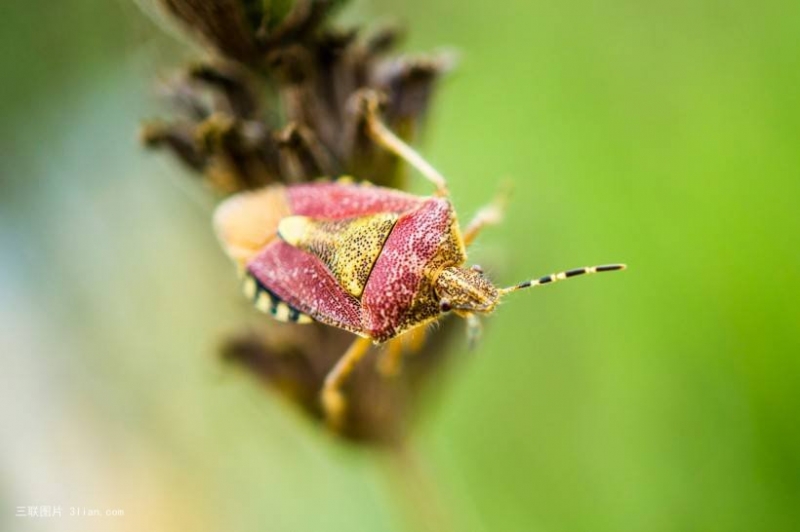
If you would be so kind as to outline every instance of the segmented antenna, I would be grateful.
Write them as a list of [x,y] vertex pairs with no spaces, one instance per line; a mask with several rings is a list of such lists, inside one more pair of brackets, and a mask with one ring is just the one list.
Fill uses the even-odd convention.
[[608,265],[602,265],[587,267],[573,269],[545,276],[538,279],[525,281],[510,287],[500,289],[499,292],[502,295],[519,290],[529,288],[535,287],[564,280],[581,275],[623,270],[627,267],[625,264],[610,264]]

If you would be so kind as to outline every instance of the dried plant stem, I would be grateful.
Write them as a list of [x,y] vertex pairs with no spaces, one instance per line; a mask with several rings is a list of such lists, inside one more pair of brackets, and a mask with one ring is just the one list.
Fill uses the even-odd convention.
[[387,484],[410,530],[417,532],[451,532],[455,530],[452,518],[443,500],[436,481],[425,461],[408,441],[387,453],[382,463]]

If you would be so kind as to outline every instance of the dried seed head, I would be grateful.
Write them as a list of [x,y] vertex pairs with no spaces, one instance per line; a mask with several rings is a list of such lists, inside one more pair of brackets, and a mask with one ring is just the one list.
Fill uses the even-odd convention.
[[[461,332],[455,320],[444,320],[441,328],[427,338],[414,336],[407,338],[402,346],[373,348],[348,382],[347,392],[348,404],[347,416],[338,434],[350,440],[366,444],[393,445],[401,444],[416,419],[419,403],[425,400],[441,369],[447,364],[452,351],[445,346]],[[259,331],[247,331],[231,337],[223,344],[222,351],[224,359],[246,370],[308,415],[320,421],[323,415],[319,400],[319,393],[327,373],[352,342],[354,336],[344,331],[316,324],[308,325],[283,325]],[[404,349],[415,354],[403,358],[403,371],[391,376],[385,375],[398,369],[391,366],[393,348]]]
[[[385,94],[385,120],[406,141],[413,139],[427,110],[436,82],[453,64],[449,55],[388,58],[384,56],[398,38],[397,30],[388,27],[360,39],[356,30],[340,30],[329,27],[326,17],[339,2],[325,1],[297,1],[289,11],[263,13],[262,3],[251,0],[159,0],[181,19],[213,42],[218,58],[193,65],[173,82],[170,95],[178,114],[173,130],[162,122],[148,128],[149,146],[166,146],[193,170],[202,172],[223,193],[260,186],[277,181],[292,182],[316,178],[322,173],[349,173],[382,185],[402,187],[404,173],[394,156],[377,147],[363,130],[362,115],[348,111],[348,104],[356,93],[368,87]],[[259,144],[242,145],[240,131],[255,130],[253,123],[260,124]],[[186,135],[191,123],[197,131],[194,135]],[[220,116],[226,117],[224,131],[220,129]],[[194,136],[196,145],[186,141]],[[210,132],[215,142],[208,143]]]
[[247,63],[253,61],[257,56],[257,49],[253,30],[249,23],[245,3],[239,0],[159,0],[171,15],[178,19],[189,32],[196,35],[224,56]]

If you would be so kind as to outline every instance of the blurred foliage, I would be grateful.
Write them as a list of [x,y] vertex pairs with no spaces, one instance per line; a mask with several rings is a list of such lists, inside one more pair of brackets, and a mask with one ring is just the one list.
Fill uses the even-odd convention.
[[[464,361],[445,382],[415,442],[458,530],[537,530],[560,531],[791,530],[800,522],[800,387],[797,219],[800,107],[797,99],[800,5],[788,2],[542,3],[387,2],[353,2],[341,15],[370,20],[391,15],[409,24],[409,50],[453,45],[464,59],[431,118],[424,151],[450,179],[455,203],[465,218],[494,193],[499,178],[511,176],[517,188],[505,225],[485,233],[472,259],[494,266],[494,278],[508,282],[566,267],[620,259],[632,267],[624,274],[576,281],[514,297],[494,316],[477,353],[456,353]],[[339,446],[251,382],[219,364],[216,346],[225,331],[262,319],[250,311],[210,230],[211,201],[171,162],[143,154],[132,134],[140,117],[155,111],[150,79],[184,54],[130,3],[66,0],[49,6],[19,2],[7,5],[0,35],[2,64],[0,190],[0,355],[3,365],[0,484],[2,530],[406,530],[392,482],[405,482],[392,458]],[[14,518],[17,504],[124,508],[125,518]]]

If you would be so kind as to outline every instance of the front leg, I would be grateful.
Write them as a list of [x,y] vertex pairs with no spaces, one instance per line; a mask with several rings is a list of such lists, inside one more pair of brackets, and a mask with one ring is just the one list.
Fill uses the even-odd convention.
[[401,369],[403,357],[408,354],[413,354],[419,352],[422,348],[425,342],[425,327],[417,327],[400,336],[392,339],[386,343],[386,348],[381,354],[377,366],[378,371],[385,377],[393,377],[399,374]]
[[477,237],[482,229],[487,226],[499,224],[502,221],[508,201],[509,193],[507,190],[502,190],[491,203],[482,207],[468,224],[464,230],[463,237],[465,245],[469,246]]
[[354,97],[357,107],[365,122],[366,130],[373,140],[384,148],[409,164],[436,187],[435,195],[442,197],[449,197],[446,179],[417,152],[391,131],[380,119],[380,98],[378,93],[367,88],[358,92]]

